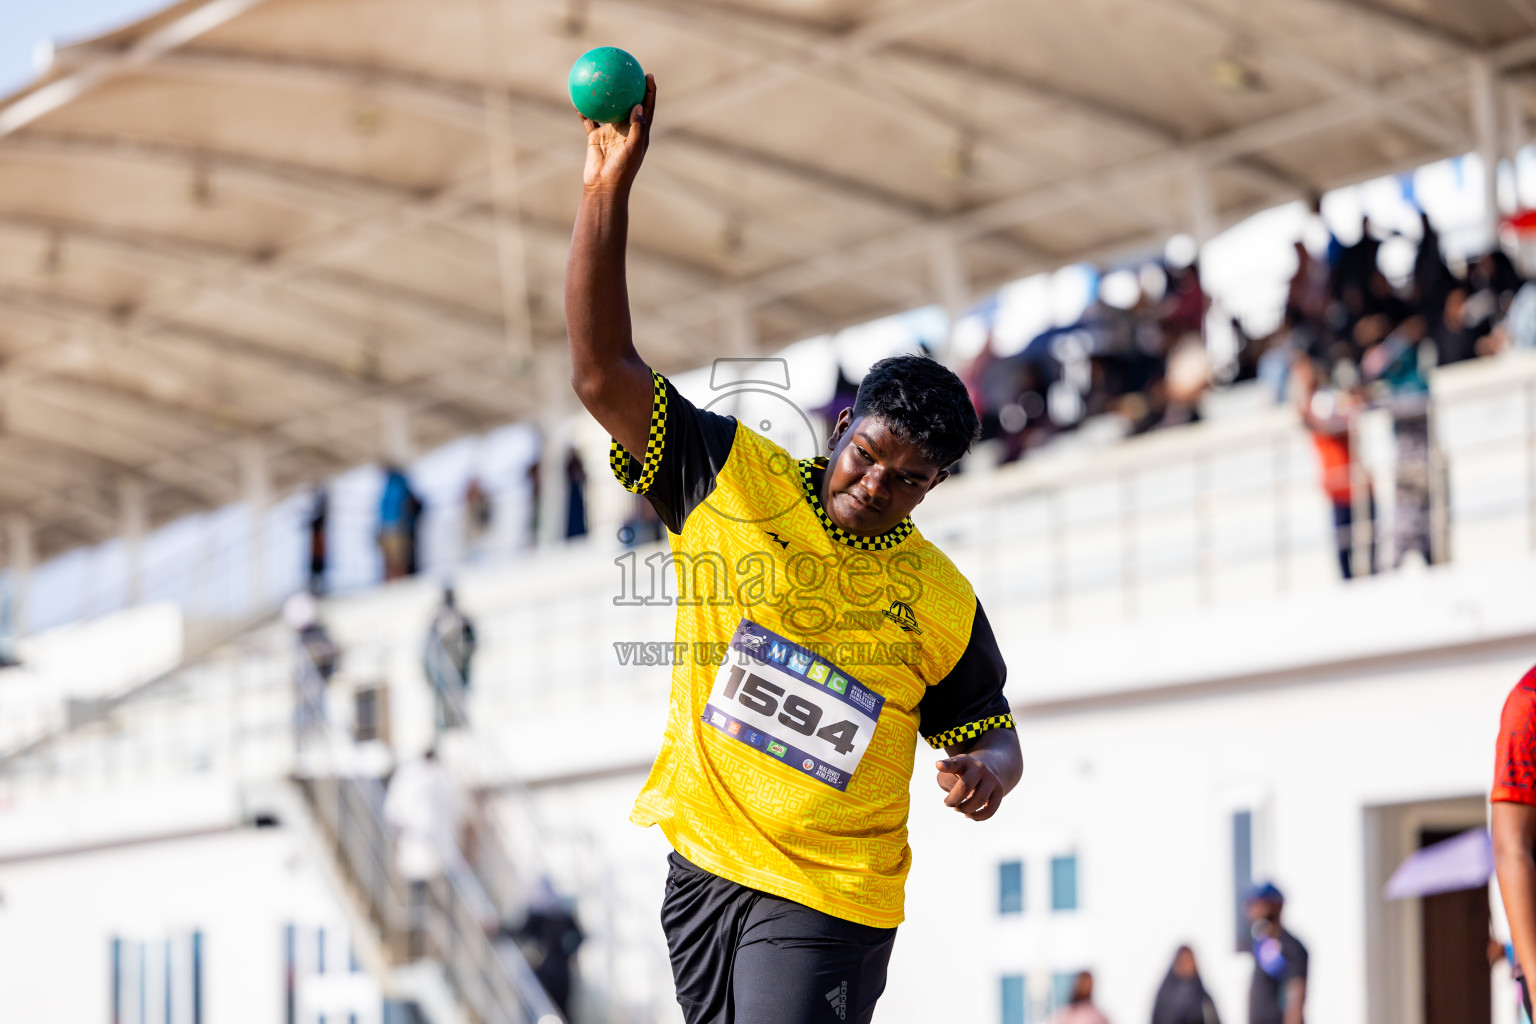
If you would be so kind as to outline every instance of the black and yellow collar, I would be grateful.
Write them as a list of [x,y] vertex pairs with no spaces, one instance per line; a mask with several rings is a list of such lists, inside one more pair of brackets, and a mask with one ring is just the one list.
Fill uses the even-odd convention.
[[862,550],[886,550],[898,545],[914,532],[915,526],[908,516],[890,530],[883,534],[868,537],[851,534],[836,525],[821,503],[815,475],[817,471],[826,471],[828,464],[827,458],[819,456],[813,458],[803,459],[798,462],[805,497],[823,528],[834,540],[844,545]]

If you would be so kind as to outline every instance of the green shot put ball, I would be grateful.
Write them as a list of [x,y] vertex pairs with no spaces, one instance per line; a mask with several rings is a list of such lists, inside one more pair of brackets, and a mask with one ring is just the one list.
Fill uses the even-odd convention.
[[645,74],[635,58],[621,49],[605,46],[589,50],[577,60],[570,71],[568,83],[571,100],[580,113],[588,119],[603,123],[626,122],[633,107],[644,100],[646,88]]

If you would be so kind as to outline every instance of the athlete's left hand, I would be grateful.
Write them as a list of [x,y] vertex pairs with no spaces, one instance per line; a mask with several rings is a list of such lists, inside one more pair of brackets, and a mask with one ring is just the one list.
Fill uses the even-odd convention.
[[972,820],[981,821],[990,818],[996,811],[1007,788],[993,769],[981,758],[972,754],[959,754],[936,762],[938,785],[948,793],[944,800],[946,806],[954,808]]

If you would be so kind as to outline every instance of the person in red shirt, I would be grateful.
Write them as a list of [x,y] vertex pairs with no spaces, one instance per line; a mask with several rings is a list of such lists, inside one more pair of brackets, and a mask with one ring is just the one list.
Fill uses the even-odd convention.
[[1292,366],[1291,388],[1302,421],[1312,437],[1322,472],[1322,485],[1332,507],[1338,557],[1342,577],[1347,580],[1360,572],[1376,573],[1375,506],[1368,479],[1362,478],[1366,493],[1363,508],[1369,520],[1368,541],[1364,546],[1369,557],[1369,566],[1354,566],[1355,477],[1350,422],[1362,409],[1361,395],[1349,390],[1323,392],[1328,400],[1321,403],[1313,401],[1323,387],[1320,369],[1308,355],[1298,352]]
[[1504,704],[1497,744],[1495,779],[1489,798],[1492,805],[1492,831],[1497,875],[1515,952],[1514,973],[1520,984],[1528,1018],[1532,1008],[1530,990],[1521,964],[1536,964],[1536,668],[1531,669],[1513,689]]

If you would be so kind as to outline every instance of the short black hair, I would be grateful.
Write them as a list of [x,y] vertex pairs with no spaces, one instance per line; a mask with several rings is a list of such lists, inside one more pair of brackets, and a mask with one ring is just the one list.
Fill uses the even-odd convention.
[[859,385],[852,417],[871,416],[881,419],[900,439],[916,445],[931,462],[946,470],[965,455],[979,435],[979,418],[963,383],[952,370],[925,355],[909,354],[885,358],[873,364]]

